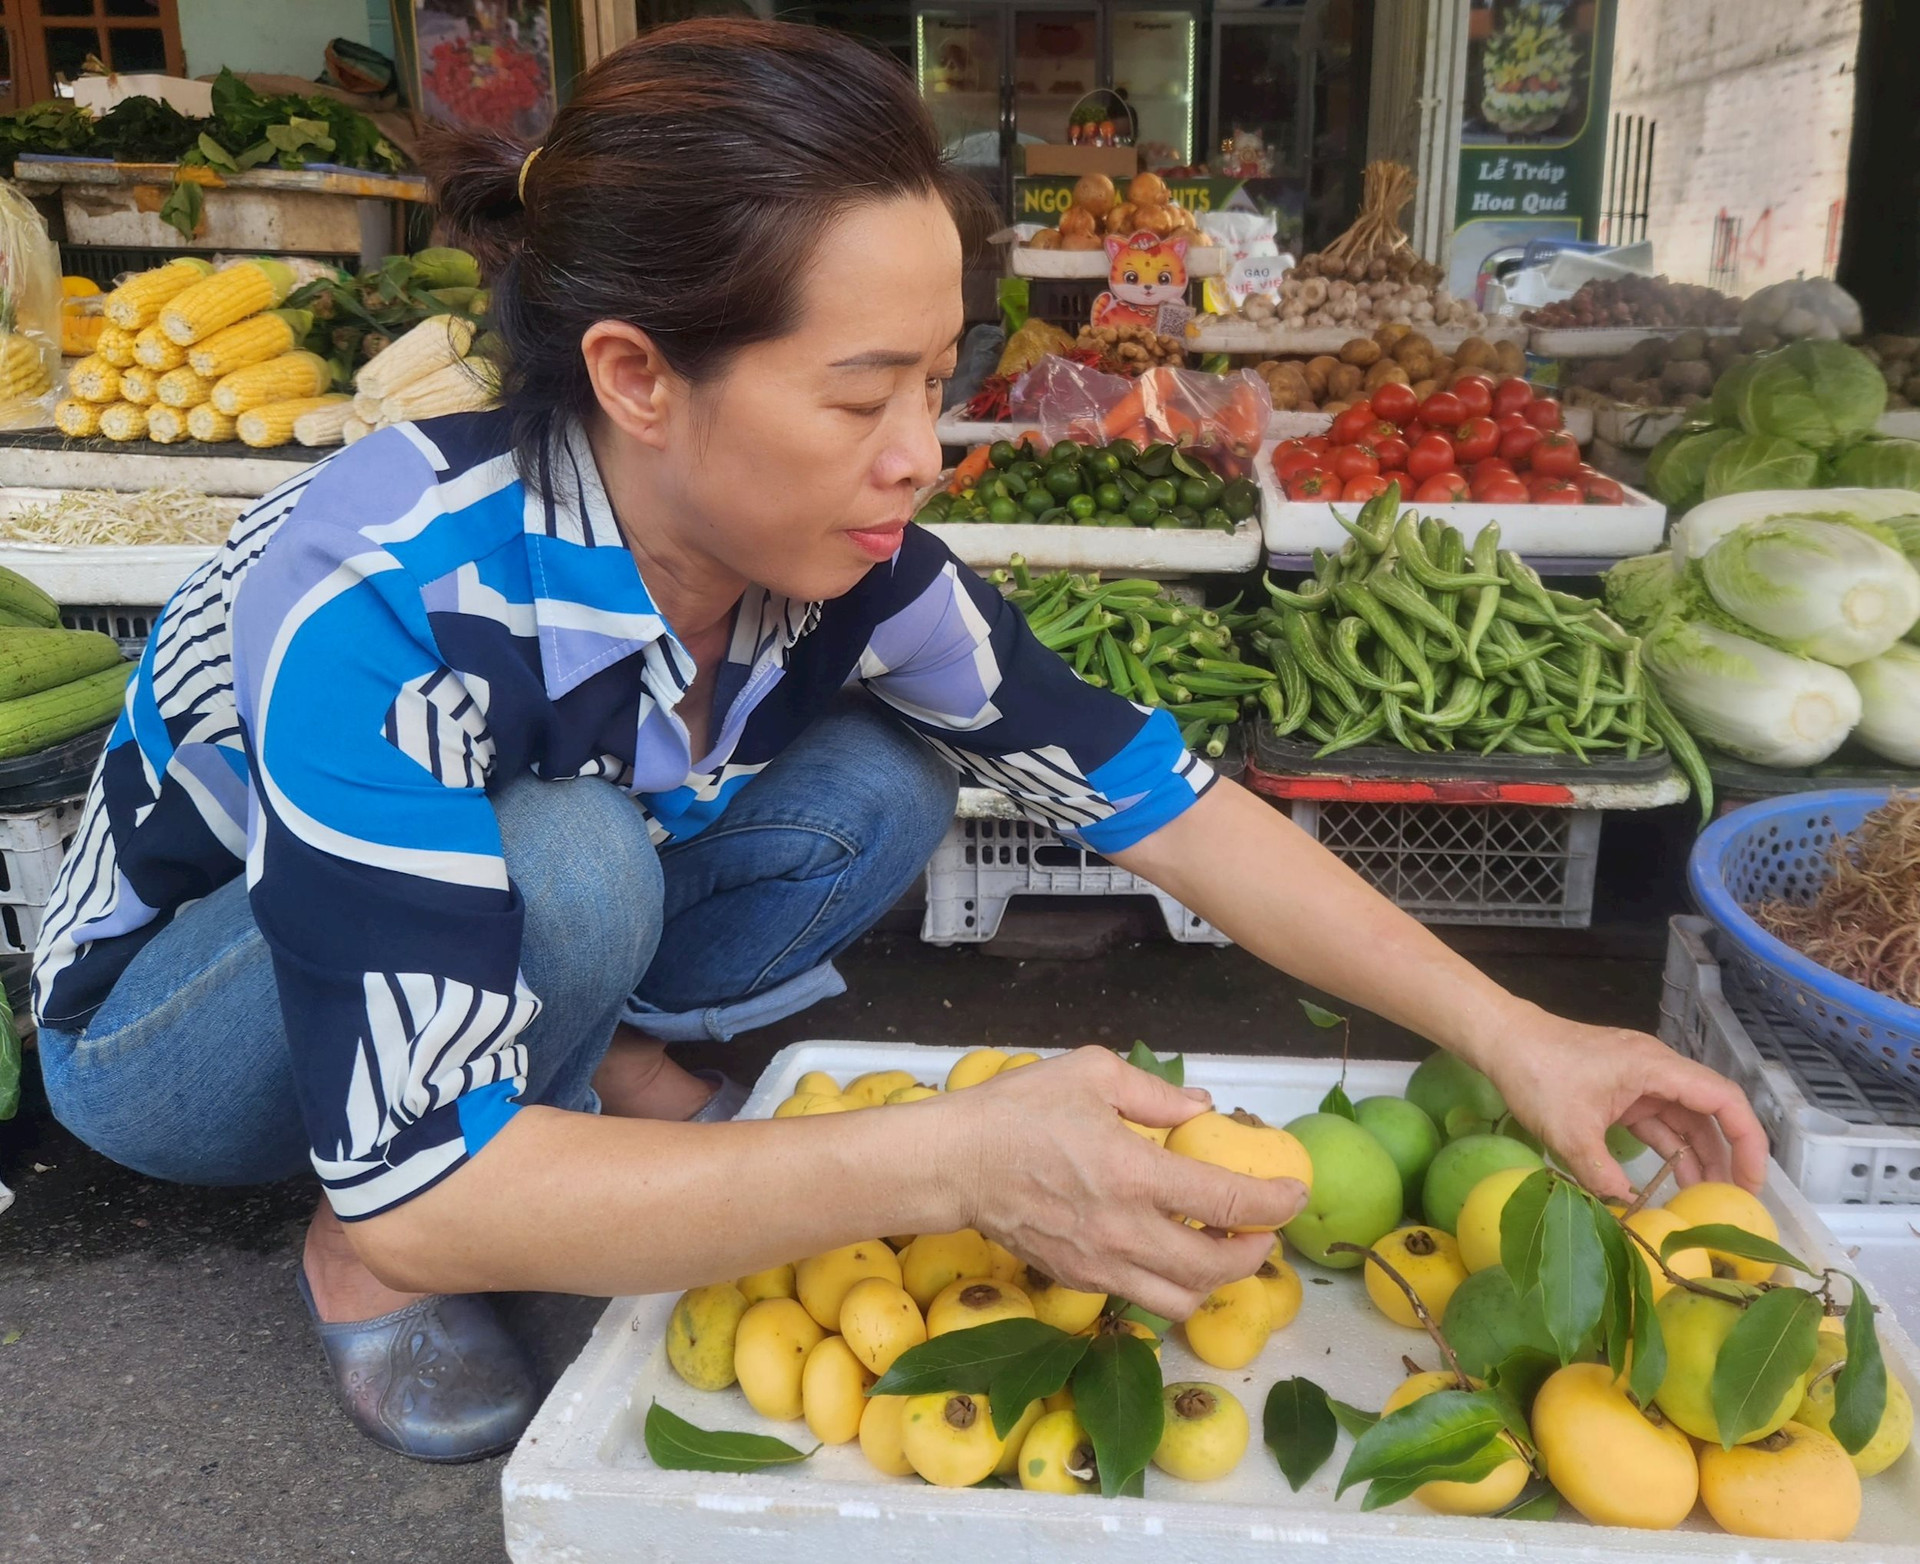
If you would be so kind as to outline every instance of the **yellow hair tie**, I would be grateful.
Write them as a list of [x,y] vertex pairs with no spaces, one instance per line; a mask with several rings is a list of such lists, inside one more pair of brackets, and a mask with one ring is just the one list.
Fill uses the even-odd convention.
[[535,160],[540,154],[542,148],[537,146],[527,153],[520,166],[516,184],[517,196],[524,207],[526,197],[526,183],[528,174]]

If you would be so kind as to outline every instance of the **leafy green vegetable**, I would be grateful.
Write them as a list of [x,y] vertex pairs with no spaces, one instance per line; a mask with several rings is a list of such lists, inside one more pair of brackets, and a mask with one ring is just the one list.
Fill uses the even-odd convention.
[[1697,564],[1705,584],[1720,608],[1779,642],[1786,650],[1842,666],[1860,662],[1886,651],[1920,620],[1920,576],[1899,551],[1859,527],[1798,516],[1782,516],[1731,531],[1711,547]]
[[1890,438],[1863,441],[1840,454],[1833,467],[1832,478],[1836,485],[1886,489],[1920,490],[1920,441]]
[[1752,639],[1697,620],[1670,615],[1643,641],[1642,658],[1656,678],[1661,695],[1696,736],[1729,753],[1764,766],[1793,767],[1817,764],[1836,751],[1860,716],[1860,697],[1843,670],[1782,652]]
[[1875,752],[1903,766],[1920,766],[1920,646],[1902,643],[1871,659],[1855,664],[1847,670],[1862,698],[1862,715],[1854,736]]
[[1609,611],[1625,626],[1636,629],[1657,620],[1673,600],[1678,581],[1671,552],[1662,552],[1621,560],[1608,570],[1603,580],[1605,600]]
[[1662,439],[1648,460],[1648,479],[1655,496],[1671,507],[1683,508],[1697,501],[1704,492],[1709,464],[1720,449],[1739,437],[1736,429],[1718,428],[1698,431],[1677,430]]
[[1819,457],[1816,451],[1781,435],[1766,433],[1733,435],[1714,449],[1706,468],[1704,494],[1707,499],[1739,491],[1811,488],[1819,474]]
[[[1884,378],[1863,354],[1839,342],[1808,340],[1766,357],[1737,393],[1738,422],[1750,435],[1776,435],[1816,452],[1826,452],[1871,430],[1886,407],[1888,390]],[[1749,483],[1747,488],[1805,486]]]

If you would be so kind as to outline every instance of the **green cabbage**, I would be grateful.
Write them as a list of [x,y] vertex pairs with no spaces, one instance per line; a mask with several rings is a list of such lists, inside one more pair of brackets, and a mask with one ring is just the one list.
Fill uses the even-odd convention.
[[1654,496],[1671,508],[1682,509],[1698,501],[1704,492],[1709,464],[1719,449],[1741,436],[1735,429],[1714,429],[1700,430],[1683,428],[1671,432],[1659,442],[1649,456],[1647,467],[1648,485]]
[[1819,460],[1816,452],[1780,435],[1759,433],[1735,435],[1717,447],[1707,465],[1704,492],[1707,499],[1741,491],[1779,489],[1808,489],[1818,476]]
[[1861,695],[1845,672],[1822,663],[1784,653],[1714,626],[1671,616],[1643,642],[1643,657],[1661,692],[1688,729],[1720,750],[1760,765],[1789,768],[1818,764],[1837,751],[1861,716]]
[[1901,765],[1920,767],[1920,647],[1902,644],[1847,670],[1861,696],[1862,716],[1855,731],[1860,740],[1875,752]]
[[1792,515],[1742,527],[1721,538],[1698,562],[1708,592],[1724,611],[1777,641],[1787,650],[1844,667],[1876,656],[1895,644],[1920,618],[1920,575],[1900,553],[1858,527]]
[[1814,340],[1796,343],[1764,360],[1735,395],[1740,425],[1750,434],[1779,436],[1821,454],[1873,429],[1886,406],[1888,387],[1875,365],[1858,351],[1838,342]]
[[1606,572],[1603,582],[1605,603],[1615,617],[1628,627],[1636,629],[1656,621],[1673,601],[1680,581],[1669,552],[1662,552],[1620,560]]
[[1740,399],[1747,383],[1764,363],[1763,359],[1755,358],[1735,365],[1720,376],[1714,385],[1709,406],[1713,422],[1723,427],[1734,428],[1740,424]]
[[1892,438],[1863,441],[1841,454],[1835,463],[1832,472],[1833,481],[1843,485],[1883,489],[1920,490],[1920,441]]

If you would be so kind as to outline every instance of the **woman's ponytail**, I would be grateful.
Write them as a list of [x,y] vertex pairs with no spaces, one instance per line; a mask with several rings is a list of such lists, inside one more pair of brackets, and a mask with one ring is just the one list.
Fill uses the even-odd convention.
[[530,150],[508,136],[490,128],[461,130],[441,129],[428,134],[422,159],[433,174],[433,193],[436,213],[449,238],[472,251],[491,275],[504,267],[527,228],[526,209],[520,194],[520,174]]

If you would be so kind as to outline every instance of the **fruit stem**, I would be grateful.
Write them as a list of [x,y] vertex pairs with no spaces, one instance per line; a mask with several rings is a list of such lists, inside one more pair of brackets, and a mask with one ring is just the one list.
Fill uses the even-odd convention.
[[1685,1142],[1667,1157],[1653,1176],[1634,1198],[1619,1218],[1623,1222],[1643,1209],[1683,1155],[1691,1149]]
[[1400,1273],[1373,1248],[1344,1241],[1336,1241],[1327,1245],[1328,1252],[1347,1252],[1363,1256],[1367,1262],[1376,1265],[1405,1295],[1417,1318],[1441,1352],[1455,1377],[1461,1390],[1472,1390],[1472,1386],[1451,1346],[1415,1290]]
[[1702,1285],[1673,1271],[1661,1256],[1657,1246],[1626,1224],[1623,1218],[1615,1218],[1626,1235],[1645,1250],[1670,1284],[1692,1293],[1734,1303],[1744,1309],[1747,1305],[1747,1299]]

